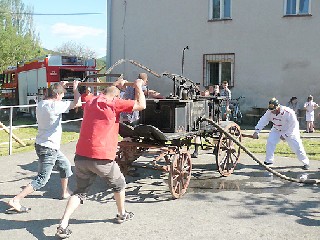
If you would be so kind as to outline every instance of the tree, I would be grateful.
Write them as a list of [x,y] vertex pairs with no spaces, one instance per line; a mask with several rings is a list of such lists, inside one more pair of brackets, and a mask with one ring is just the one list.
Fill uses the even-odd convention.
[[97,55],[95,51],[91,50],[90,48],[78,43],[71,41],[70,41],[63,43],[61,46],[56,48],[55,51],[60,53],[63,54],[68,55],[81,57],[89,59],[90,58],[96,58]]
[[96,59],[96,67],[99,71],[100,69],[99,73],[105,73],[106,71],[106,58],[104,57],[102,58]]
[[0,50],[0,69],[1,71],[5,69],[9,66],[14,66],[18,62],[31,59],[44,54],[43,50],[41,48],[38,35],[35,32],[33,25],[33,18],[32,14],[33,12],[31,8],[27,7],[19,0],[0,0]]

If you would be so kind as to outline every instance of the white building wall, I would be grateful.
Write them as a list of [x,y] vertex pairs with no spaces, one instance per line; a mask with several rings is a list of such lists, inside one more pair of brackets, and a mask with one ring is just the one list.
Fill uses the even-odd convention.
[[[320,77],[320,49],[317,45],[320,41],[320,1],[312,1],[311,16],[299,17],[284,17],[284,0],[232,0],[232,20],[222,21],[208,21],[209,0],[125,0],[111,1],[110,32],[110,41],[108,47],[111,63],[123,58],[136,60],[159,73],[166,71],[173,73],[181,74],[182,49],[188,45],[190,49],[185,51],[184,76],[203,84],[203,54],[226,53],[235,53],[234,87],[231,89],[234,97],[242,95],[246,97],[243,103],[243,110],[248,111],[254,106],[266,107],[270,97],[277,97],[283,105],[293,96],[297,96],[301,105],[305,102],[308,95],[312,94],[318,103],[320,99]],[[149,74],[151,87],[165,94],[169,93],[172,88],[171,80],[164,77],[158,79]],[[129,80],[133,80],[142,69],[128,64],[117,67],[113,72],[123,72]]]

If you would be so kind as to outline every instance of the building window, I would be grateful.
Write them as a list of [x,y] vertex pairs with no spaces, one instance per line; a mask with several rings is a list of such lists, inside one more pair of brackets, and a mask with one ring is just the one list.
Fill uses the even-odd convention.
[[231,0],[209,0],[209,20],[216,20],[231,19]]
[[285,0],[285,7],[284,5],[285,13],[283,14],[288,15],[310,15],[311,13],[311,0]]
[[204,86],[213,85],[221,85],[222,82],[226,80],[229,84],[230,86],[234,86],[234,68],[235,56],[232,52],[231,54],[204,54],[203,59],[203,70],[204,82]]

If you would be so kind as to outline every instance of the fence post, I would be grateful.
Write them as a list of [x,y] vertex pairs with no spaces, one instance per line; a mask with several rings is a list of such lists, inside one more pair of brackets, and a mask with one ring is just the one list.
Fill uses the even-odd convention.
[[9,139],[9,155],[12,155],[12,138],[13,140],[12,131],[12,124],[13,112],[13,108],[11,105],[10,110],[9,121],[10,125],[9,123],[10,130]]

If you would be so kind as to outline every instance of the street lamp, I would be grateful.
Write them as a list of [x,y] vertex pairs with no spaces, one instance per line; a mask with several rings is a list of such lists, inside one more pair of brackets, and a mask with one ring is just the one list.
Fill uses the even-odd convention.
[[189,51],[189,46],[187,46],[183,48],[182,55],[182,74],[181,74],[183,77],[184,69],[184,54],[185,50],[187,50],[188,49]]

